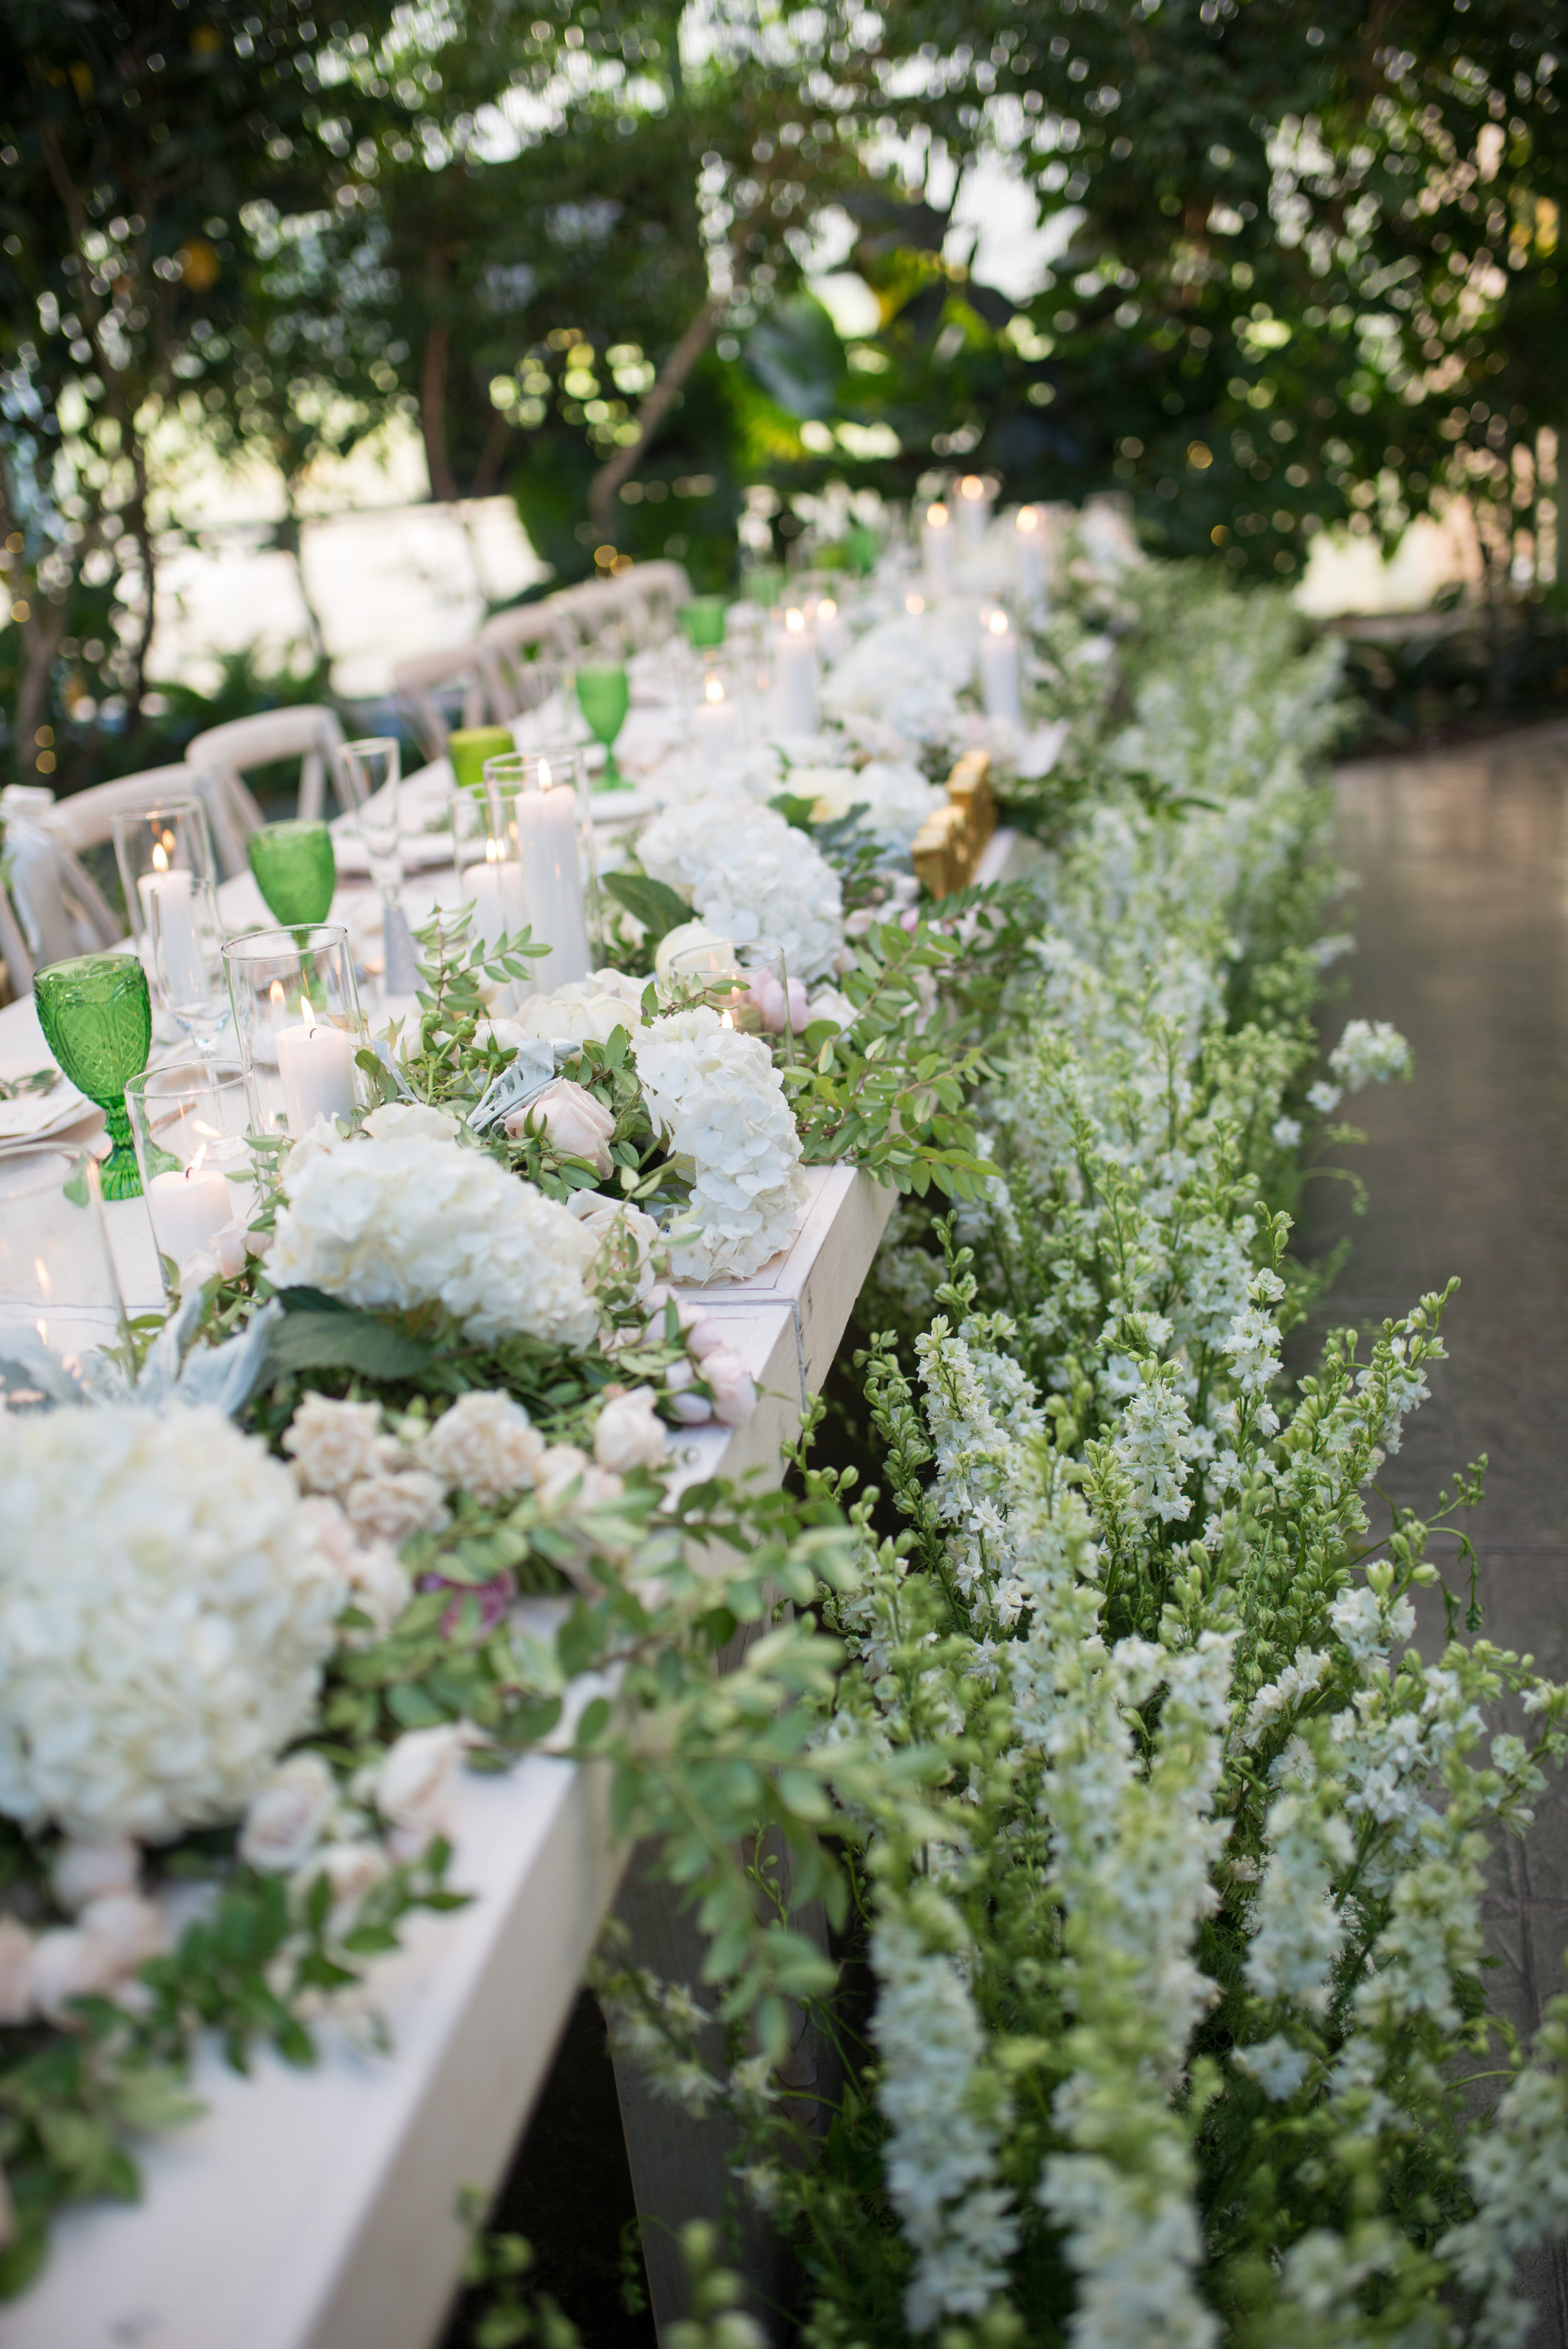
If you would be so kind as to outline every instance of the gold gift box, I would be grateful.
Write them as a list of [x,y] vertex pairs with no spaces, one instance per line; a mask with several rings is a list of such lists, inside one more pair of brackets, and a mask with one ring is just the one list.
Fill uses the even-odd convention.
[[912,846],[913,866],[923,887],[938,899],[955,894],[972,882],[985,847],[996,829],[996,808],[989,779],[990,753],[977,749],[964,755],[954,767],[947,782],[948,803],[925,820]]

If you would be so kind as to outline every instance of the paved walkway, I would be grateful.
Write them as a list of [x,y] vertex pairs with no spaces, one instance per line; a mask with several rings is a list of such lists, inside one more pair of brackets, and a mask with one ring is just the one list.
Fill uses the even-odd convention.
[[[1367,1215],[1350,1217],[1344,1185],[1309,1185],[1303,1252],[1313,1256],[1346,1232],[1354,1251],[1317,1320],[1371,1327],[1458,1274],[1463,1283],[1443,1322],[1450,1356],[1385,1480],[1395,1498],[1421,1508],[1458,1466],[1488,1454],[1487,1498],[1466,1521],[1479,1553],[1486,1634],[1557,1678],[1568,1676],[1568,722],[1439,754],[1362,762],[1340,771],[1340,853],[1362,885],[1346,915],[1359,941],[1343,1005],[1329,1005],[1322,1024],[1330,1040],[1351,1015],[1392,1019],[1415,1048],[1415,1081],[1359,1095],[1350,1112],[1368,1133],[1367,1146],[1343,1154],[1368,1185]],[[1540,1803],[1533,1835],[1501,1857],[1491,1899],[1491,1996],[1522,2031],[1533,2030],[1544,2001],[1568,1990],[1568,1781],[1559,1778]],[[1533,2343],[1568,2345],[1568,2282],[1559,2259],[1528,2280],[1542,2313]],[[1430,1555],[1445,1567],[1455,1545],[1439,1540]]]

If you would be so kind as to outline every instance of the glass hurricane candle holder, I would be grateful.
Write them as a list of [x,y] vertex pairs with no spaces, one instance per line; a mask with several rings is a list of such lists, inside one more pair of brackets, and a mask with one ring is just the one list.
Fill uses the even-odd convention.
[[110,820],[116,854],[133,936],[157,1003],[181,1025],[201,1051],[215,1051],[230,1013],[221,959],[222,930],[215,895],[215,862],[207,815],[199,801],[174,799],[160,809],[118,814]]
[[124,1102],[125,1083],[147,1065],[151,1041],[151,1004],[147,975],[139,958],[127,952],[76,957],[38,970],[34,978],[35,1005],[45,1039],[64,1074],[104,1112],[112,1148],[101,1169],[101,1194],[111,1200],[138,1196],[141,1185]]
[[257,828],[246,842],[248,861],[264,903],[277,922],[305,928],[324,922],[330,911],[336,883],[335,861],[330,831],[325,823],[290,820]]
[[370,1100],[366,1084],[355,1059],[358,1051],[368,1048],[368,1035],[360,1006],[346,930],[338,925],[254,932],[230,942],[223,950],[242,1065],[249,1090],[253,1128],[264,1135],[284,1131],[296,1139],[308,1133],[317,1117],[347,1118]]
[[0,1395],[7,1411],[40,1405],[73,1392],[87,1353],[123,1343],[127,1335],[125,1311],[103,1216],[99,1169],[89,1152],[28,1151],[0,1164]]
[[[458,896],[472,907],[472,936],[491,951],[529,924],[517,837],[503,802],[490,792],[481,777],[479,793],[461,786],[451,792],[449,804],[454,872]],[[509,991],[496,1008],[509,1009],[515,999]]]
[[587,926],[577,764],[559,752],[515,753],[487,762],[485,782],[492,837],[504,843],[520,873],[524,913],[534,943],[548,947],[548,955],[532,965],[532,984],[542,993],[586,979],[593,967]]
[[251,1099],[243,1068],[236,1061],[166,1063],[145,1071],[127,1085],[126,1101],[150,1216],[167,1288],[173,1291],[170,1268],[181,1268],[197,1249],[216,1253],[222,1236],[242,1232],[259,1195],[250,1135]]
[[580,710],[593,737],[604,746],[605,757],[597,780],[601,791],[630,788],[614,760],[613,747],[624,725],[630,708],[630,688],[625,666],[618,662],[595,662],[579,667],[575,674],[575,690]]
[[742,658],[710,652],[698,664],[692,722],[693,738],[706,771],[717,773],[747,749],[754,714],[748,691],[748,666]]
[[482,788],[484,765],[490,759],[511,752],[514,747],[511,732],[502,726],[455,730],[448,738],[447,753],[456,784],[461,788],[477,791]]

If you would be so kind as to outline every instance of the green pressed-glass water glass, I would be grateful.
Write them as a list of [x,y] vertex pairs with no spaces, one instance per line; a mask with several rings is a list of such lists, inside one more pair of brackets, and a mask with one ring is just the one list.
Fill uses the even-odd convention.
[[335,861],[330,832],[325,823],[288,820],[258,828],[248,836],[247,854],[251,868],[264,902],[276,921],[293,927],[323,923],[330,911],[335,886]]
[[448,738],[448,755],[457,785],[477,792],[483,791],[483,770],[487,761],[513,752],[515,745],[511,730],[501,726],[454,730]]
[[99,1173],[103,1197],[119,1200],[140,1195],[142,1187],[124,1099],[125,1084],[147,1066],[151,1043],[151,1010],[147,975],[139,958],[131,954],[100,954],[60,962],[36,972],[34,981],[36,1008],[44,1036],[65,1076],[104,1112],[112,1148]]
[[695,598],[681,608],[679,617],[688,641],[696,648],[715,648],[725,643],[727,599],[718,594]]
[[598,663],[583,666],[575,672],[575,688],[581,711],[593,736],[605,747],[606,758],[598,780],[598,789],[609,790],[629,788],[614,758],[613,746],[624,722],[630,705],[630,688],[626,669],[623,664]]

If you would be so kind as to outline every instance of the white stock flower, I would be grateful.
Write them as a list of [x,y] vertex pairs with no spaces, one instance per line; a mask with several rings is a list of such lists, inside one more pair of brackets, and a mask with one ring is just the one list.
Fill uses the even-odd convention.
[[480,1151],[423,1134],[398,1143],[355,1141],[311,1157],[296,1176],[291,1160],[267,1270],[276,1287],[314,1286],[360,1308],[407,1310],[438,1300],[459,1322],[467,1338],[481,1345],[518,1333],[565,1347],[585,1348],[597,1333],[597,1312],[583,1284],[591,1247],[569,1212]]
[[318,1754],[304,1752],[284,1761],[250,1803],[238,1847],[240,1857],[251,1867],[263,1873],[293,1873],[319,1844],[337,1805],[337,1785],[329,1767]]
[[1387,1021],[1348,1020],[1340,1040],[1328,1056],[1328,1067],[1348,1092],[1356,1092],[1370,1083],[1408,1077],[1413,1073],[1413,1056],[1408,1041]]
[[656,1413],[656,1400],[652,1388],[639,1387],[607,1401],[601,1409],[593,1437],[594,1458],[601,1467],[624,1475],[638,1467],[655,1469],[664,1465],[666,1431]]
[[698,1233],[672,1259],[676,1276],[702,1281],[746,1278],[795,1238],[810,1196],[799,1171],[799,1145],[795,1122],[769,1054],[758,1039],[723,1026],[716,1011],[701,1006],[661,1019],[634,1040],[634,1054],[650,1117],[675,1159],[691,1163],[692,1209],[701,1224]]
[[152,1841],[238,1815],[266,1778],[276,1754],[309,1723],[344,1594],[343,1577],[315,1535],[291,1474],[214,1409],[172,1406],[161,1416],[119,1405],[0,1419],[0,1810],[32,1827],[51,1820],[84,1839],[121,1834]]
[[544,1456],[544,1445],[522,1405],[500,1391],[472,1391],[458,1398],[418,1441],[417,1454],[420,1466],[435,1475],[448,1490],[461,1489],[488,1506],[532,1484]]
[[638,854],[646,873],[688,896],[699,919],[738,948],[774,939],[782,947],[789,974],[809,982],[829,973],[843,938],[841,894],[837,875],[809,837],[773,809],[711,798],[665,809],[651,820],[638,840]]
[[1343,1097],[1342,1088],[1318,1080],[1306,1090],[1305,1100],[1312,1108],[1323,1115],[1332,1114]]
[[1332,1899],[1332,1878],[1354,1857],[1355,1839],[1343,1816],[1320,1807],[1308,1794],[1290,1793],[1276,1798],[1268,1814],[1269,1857],[1256,1900],[1254,1928],[1246,1961],[1247,1980],[1261,1998],[1290,1998],[1315,2015],[1327,2011],[1334,1966],[1342,1946],[1345,1930]]

